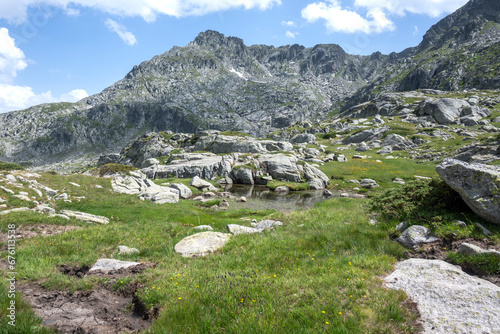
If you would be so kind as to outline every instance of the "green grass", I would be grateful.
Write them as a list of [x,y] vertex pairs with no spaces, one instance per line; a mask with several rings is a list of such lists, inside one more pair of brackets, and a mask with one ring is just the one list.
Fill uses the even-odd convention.
[[250,134],[238,131],[224,131],[220,132],[221,135],[232,136],[237,136],[250,137],[254,137],[250,135]]
[[[314,333],[325,331],[340,333],[412,333],[415,317],[404,304],[406,297],[403,292],[383,289],[380,278],[391,271],[396,260],[404,256],[404,248],[386,238],[392,226],[382,224],[378,226],[368,225],[368,201],[336,198],[319,203],[311,210],[286,213],[270,211],[239,210],[217,211],[198,207],[196,202],[182,200],[176,204],[157,205],[130,195],[111,193],[109,179],[77,175],[68,176],[45,174],[37,181],[54,189],[65,189],[73,196],[85,196],[86,200],[54,203],[57,209],[71,209],[109,217],[112,221],[107,225],[94,225],[74,221],[64,222],[29,213],[14,213],[0,217],[1,230],[14,220],[28,220],[28,224],[80,224],[81,229],[53,236],[19,240],[16,249],[18,282],[35,281],[52,290],[88,290],[105,283],[102,279],[87,277],[80,279],[62,274],[57,269],[60,264],[79,265],[90,265],[100,258],[113,256],[118,259],[158,263],[156,267],[135,276],[109,283],[115,289],[123,289],[129,284],[140,284],[139,297],[149,308],[158,307],[161,311],[147,333],[217,333],[221,332],[266,333]],[[284,222],[284,226],[262,234],[233,236],[230,242],[221,250],[207,257],[196,259],[186,259],[174,253],[174,245],[185,237],[196,232],[192,226],[207,224],[219,232],[224,232],[227,224],[247,224],[252,219],[260,219],[264,217],[273,217]],[[139,249],[139,254],[125,256],[116,254],[117,246],[122,244]],[[19,320],[31,328],[40,322],[34,318],[28,317]],[[68,187],[69,182],[79,183],[81,187]],[[98,184],[105,188],[99,190],[93,186]],[[0,253],[0,257],[5,257],[5,251]]]
[[447,260],[452,263],[459,265],[463,268],[469,268],[473,270],[478,273],[489,275],[496,275],[500,274],[500,256],[493,254],[487,254],[467,255],[450,252],[447,255]]
[[4,171],[19,170],[24,170],[24,167],[15,163],[8,163],[0,161],[0,171]]
[[127,173],[131,171],[136,170],[137,168],[127,165],[118,164],[112,163],[102,165],[99,170],[99,176],[103,176],[107,174],[122,173]]

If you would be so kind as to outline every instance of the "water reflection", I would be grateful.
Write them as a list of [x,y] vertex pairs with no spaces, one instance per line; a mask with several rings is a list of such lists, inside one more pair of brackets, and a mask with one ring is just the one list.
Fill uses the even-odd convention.
[[322,201],[328,198],[323,195],[323,190],[296,191],[285,193],[276,193],[261,185],[232,185],[225,189],[234,196],[239,197],[243,196],[247,198],[247,203],[234,203],[237,208],[248,208],[260,210],[269,209],[273,209],[283,211],[290,211],[298,209],[307,209],[313,207],[315,203]]

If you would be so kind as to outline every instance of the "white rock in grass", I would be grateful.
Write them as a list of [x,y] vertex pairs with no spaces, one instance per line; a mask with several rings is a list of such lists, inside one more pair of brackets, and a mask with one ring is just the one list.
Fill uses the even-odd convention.
[[80,187],[80,185],[72,182],[70,182],[68,183],[76,187]]
[[174,249],[176,253],[189,258],[205,256],[210,254],[223,247],[230,239],[232,235],[227,233],[212,232],[208,231],[209,232],[203,232],[192,235],[185,238],[175,245]]
[[207,225],[200,225],[195,227],[194,228],[194,229],[199,230],[206,230],[211,231],[214,229],[211,226]]
[[283,226],[283,223],[280,221],[272,220],[268,220],[264,219],[260,221],[259,221],[255,228],[260,231],[269,230],[273,229],[276,226]]
[[6,188],[2,186],[0,186],[0,190],[1,189],[10,194],[15,194],[13,193],[15,192],[10,189]]
[[112,259],[99,259],[92,267],[89,271],[89,273],[98,270],[107,273],[113,270],[124,268],[127,268],[139,265],[140,263],[137,262],[123,261]]
[[230,224],[226,226],[226,227],[228,231],[229,232],[234,235],[243,234],[250,234],[257,233],[261,232],[257,229],[252,227],[243,226],[235,224]]
[[26,207],[22,207],[20,208],[16,208],[8,210],[7,210],[0,212],[0,216],[3,215],[4,215],[14,212],[29,211],[30,209]]
[[417,225],[413,225],[404,231],[401,236],[396,240],[405,246],[409,248],[416,249],[418,244],[429,243],[434,242],[439,240],[438,238],[431,236],[431,231],[427,228],[423,226]]
[[90,223],[104,224],[108,224],[110,220],[106,217],[94,215],[82,212],[67,210],[63,210],[62,209],[61,214],[81,220]]
[[445,334],[450,333],[499,333],[500,325],[500,287],[485,280],[470,276],[455,266],[440,260],[410,259],[398,263],[394,272],[384,279],[385,285],[392,289],[403,290],[416,303],[422,319],[425,333]]
[[139,250],[135,248],[131,248],[123,245],[119,245],[121,246],[118,246],[119,252],[119,254],[123,255],[127,255],[139,253]]

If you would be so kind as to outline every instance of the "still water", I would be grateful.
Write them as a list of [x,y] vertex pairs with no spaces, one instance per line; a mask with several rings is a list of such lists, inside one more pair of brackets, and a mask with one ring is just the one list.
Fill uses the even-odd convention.
[[231,203],[231,208],[245,208],[257,210],[273,209],[281,211],[290,211],[300,209],[307,209],[313,207],[315,203],[328,199],[323,194],[323,190],[293,191],[286,193],[276,193],[261,185],[233,185],[225,190],[229,192],[234,196],[239,197],[245,196],[248,202],[244,203]]

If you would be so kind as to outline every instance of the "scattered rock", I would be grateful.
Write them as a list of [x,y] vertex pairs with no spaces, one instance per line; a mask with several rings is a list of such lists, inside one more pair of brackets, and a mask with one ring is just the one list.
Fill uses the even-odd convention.
[[456,267],[441,260],[411,259],[398,263],[394,272],[384,279],[385,285],[392,289],[404,290],[412,300],[416,303],[423,322],[424,333],[496,333],[500,327],[500,318],[497,313],[500,306],[500,288],[492,283],[466,274]]
[[248,227],[235,224],[228,224],[226,227],[228,232],[229,232],[234,235],[243,234],[249,234],[258,233],[262,231],[252,227]]
[[263,219],[264,220],[259,221],[255,227],[255,229],[256,229],[261,232],[265,230],[269,230],[274,228],[276,226],[283,226],[283,223],[280,221],[271,220],[267,220]]
[[274,191],[280,193],[284,193],[289,192],[289,188],[285,186],[280,186],[276,187]]
[[500,224],[500,168],[496,166],[492,166],[481,164],[470,164],[459,160],[451,159],[447,159],[440,165],[436,167],[437,172],[446,183],[452,188],[459,193],[468,206],[478,215],[490,223]]
[[323,196],[328,197],[329,197],[333,196],[332,192],[328,190],[324,190],[323,192]]
[[396,231],[400,231],[401,232],[405,231],[408,227],[408,222],[404,221],[402,222],[395,227]]
[[2,186],[0,186],[0,190],[1,189],[8,193],[13,195],[14,193],[15,195],[14,191],[13,191],[10,189],[6,188]]
[[229,241],[232,234],[215,232],[202,232],[187,237],[185,238],[175,245],[175,252],[183,256],[188,258],[205,256],[221,248]]
[[89,271],[89,272],[100,271],[104,273],[107,273],[113,270],[115,270],[123,268],[127,268],[139,265],[141,264],[137,262],[123,261],[112,259],[99,259],[92,267]]
[[121,245],[119,246],[118,247],[120,256],[121,255],[127,255],[139,253],[139,250],[135,248],[131,248],[126,246]]
[[469,255],[486,254],[493,254],[499,257],[500,257],[500,252],[492,249],[488,250],[486,250],[478,246],[472,244],[466,243],[462,243],[459,248],[457,252],[461,254]]
[[210,182],[204,180],[197,176],[194,176],[190,183],[191,187],[192,186],[199,189],[207,189],[210,191],[217,191],[217,188],[213,186]]
[[187,199],[191,197],[193,195],[191,190],[186,185],[179,183],[175,183],[168,186],[168,188],[170,188],[178,190],[179,194],[179,197],[183,199]]
[[480,229],[481,229],[482,232],[486,235],[490,235],[491,233],[491,231],[490,231],[484,227],[484,226],[479,223],[475,223],[475,226]]
[[396,179],[392,180],[392,183],[396,183],[398,184],[405,185],[405,181],[403,179],[399,178],[394,178]]
[[12,197],[25,201],[31,201],[31,200],[28,196],[20,194],[18,195],[13,195]]
[[379,186],[375,180],[371,179],[363,179],[362,181],[361,179],[360,186],[363,188],[368,189],[372,189],[378,187],[380,187]]
[[156,204],[164,204],[168,203],[171,204],[178,203],[179,201],[179,195],[176,193],[172,192],[168,191],[170,192],[161,192],[156,194],[151,198],[151,202],[152,202]]
[[463,228],[467,227],[467,224],[464,222],[459,220],[455,220],[452,222],[455,226],[456,225]]
[[6,215],[13,212],[16,212],[29,211],[30,209],[26,207],[22,207],[20,208],[15,208],[8,210],[2,211],[0,212],[0,216],[2,215]]
[[396,240],[406,247],[416,250],[419,244],[428,243],[434,242],[439,240],[438,238],[431,236],[431,231],[427,228],[423,226],[418,225],[414,225],[403,231],[402,235]]
[[236,202],[247,202],[247,201],[246,197],[243,196],[237,199],[236,198]]
[[347,198],[349,197],[349,194],[347,193],[342,193],[341,192],[340,197]]
[[199,230],[204,230],[211,231],[214,229],[210,226],[208,225],[200,225],[195,227],[194,228],[194,229]]
[[76,183],[70,182],[69,183],[69,184],[75,186],[76,187],[80,187],[80,185]]
[[65,193],[61,194],[60,194],[54,197],[55,200],[67,200],[69,199],[69,195]]
[[109,219],[107,217],[95,215],[90,214],[82,212],[67,210],[62,210],[61,213],[62,214],[66,216],[73,217],[80,220],[90,223],[104,224],[108,224],[109,223]]

